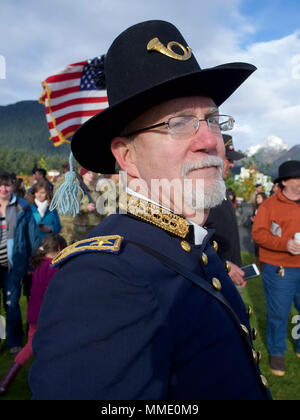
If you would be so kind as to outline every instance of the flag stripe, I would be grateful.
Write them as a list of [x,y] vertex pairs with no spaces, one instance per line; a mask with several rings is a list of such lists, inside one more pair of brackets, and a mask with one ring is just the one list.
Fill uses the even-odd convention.
[[69,73],[61,74],[49,77],[47,81],[49,83],[54,83],[66,81],[77,79],[80,79],[82,73],[80,72],[77,72],[73,73]]
[[68,137],[78,129],[82,124],[82,123],[80,124],[76,124],[72,125],[67,128],[63,129],[62,132],[64,135],[64,136]]
[[[70,126],[77,124],[82,124],[88,120],[91,116],[86,116],[84,117],[79,117],[70,119],[66,121],[62,122],[58,125],[54,126],[52,122],[49,123],[49,125],[50,129],[54,129],[58,130],[62,132]],[[97,114],[97,112],[94,113]]]
[[50,134],[50,138],[56,147],[64,142],[69,142],[69,139],[80,126],[90,118],[100,112],[108,106],[107,93],[105,89],[100,90],[95,87],[95,76],[103,73],[103,64],[104,60],[102,55],[88,62],[84,61],[69,65],[58,73],[47,78],[42,84],[44,89],[40,99],[45,104],[46,118]]
[[67,65],[66,67],[59,70],[57,74],[71,70],[72,68],[76,68],[77,67],[78,69],[82,69],[82,67],[87,63],[86,59],[85,61],[78,62]]
[[80,78],[76,78],[74,79],[68,80],[64,82],[51,83],[47,85],[50,87],[52,93],[53,90],[54,91],[60,90],[62,88],[68,88],[76,86],[80,87]]
[[[107,97],[92,97],[88,98],[84,97],[86,98],[76,98],[65,101],[56,105],[53,104],[54,101],[52,101],[51,109],[53,113],[54,112],[61,110],[65,108],[66,109],[71,106],[81,105],[82,103],[86,104],[90,104],[107,103]],[[46,106],[46,112],[50,112],[50,108]]]
[[81,104],[83,103],[69,107],[56,111],[51,114],[51,117],[56,119],[57,124],[59,124],[62,120],[59,118],[66,116],[69,118],[70,115],[72,119],[72,114],[77,112],[84,111],[90,112],[92,111],[96,112],[96,113],[101,111],[97,105],[96,108],[94,103],[90,104]]
[[79,92],[79,85],[75,86],[74,86],[61,89],[56,90],[56,92],[52,87],[51,98],[51,99],[58,98],[60,98],[66,95],[73,94],[74,94],[77,92]]
[[79,111],[71,112],[65,115],[56,118],[56,122],[57,126],[62,123],[68,120],[81,117],[89,117],[94,116],[96,111],[94,110],[83,110]]
[[107,94],[106,90],[95,91],[93,90],[91,91],[77,91],[69,93],[68,92],[58,97],[52,98],[51,102],[51,106],[55,106],[64,102],[78,98],[78,99],[95,98],[105,98],[103,99],[107,101]]

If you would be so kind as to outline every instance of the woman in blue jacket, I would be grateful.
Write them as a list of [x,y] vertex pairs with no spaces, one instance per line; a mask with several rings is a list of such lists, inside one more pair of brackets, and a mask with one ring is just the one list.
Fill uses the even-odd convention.
[[11,176],[8,172],[0,172],[0,278],[0,299],[2,291],[5,311],[6,313],[6,343],[13,355],[21,348],[22,342],[22,321],[19,303],[22,279],[28,270],[29,260],[34,250],[40,243],[38,238],[37,229],[30,206],[27,201],[17,196],[13,192],[13,184]]
[[59,233],[61,230],[61,225],[58,213],[55,209],[52,211],[49,210],[49,206],[52,198],[52,193],[47,182],[43,180],[36,182],[33,187],[28,198],[31,204],[31,207],[35,222],[38,228],[37,230],[41,242],[49,233]]

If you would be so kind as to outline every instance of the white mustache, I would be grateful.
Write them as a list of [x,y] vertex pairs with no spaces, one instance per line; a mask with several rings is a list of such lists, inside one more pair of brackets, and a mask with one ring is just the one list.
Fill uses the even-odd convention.
[[182,169],[182,175],[185,179],[189,172],[193,171],[194,170],[201,169],[207,167],[216,167],[219,169],[220,173],[222,173],[223,167],[223,161],[220,157],[216,156],[207,156],[202,159],[197,161],[191,162],[186,162],[184,165]]

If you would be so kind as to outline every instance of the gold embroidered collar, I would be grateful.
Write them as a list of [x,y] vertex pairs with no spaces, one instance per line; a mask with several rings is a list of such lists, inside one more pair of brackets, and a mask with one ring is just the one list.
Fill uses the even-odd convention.
[[136,196],[123,192],[120,197],[119,207],[121,214],[128,213],[140,219],[148,222],[182,238],[186,238],[189,232],[189,224],[186,219],[160,206]]

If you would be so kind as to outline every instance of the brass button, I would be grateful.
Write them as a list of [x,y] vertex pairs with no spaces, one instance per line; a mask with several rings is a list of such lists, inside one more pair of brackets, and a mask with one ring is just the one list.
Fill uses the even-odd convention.
[[186,241],[181,241],[181,246],[184,251],[189,252],[191,251],[191,245]]
[[213,286],[215,290],[219,291],[223,288],[222,287],[220,280],[214,277],[211,280]]
[[248,306],[248,310],[247,311],[249,319],[251,318],[253,314],[253,310],[251,306]]
[[256,352],[253,348],[252,353],[253,351],[253,357],[257,365],[258,364],[259,364],[262,358],[262,354],[260,352]]
[[229,261],[226,261],[225,263],[225,267],[228,274],[229,273],[231,269],[231,266]]
[[212,246],[215,252],[219,251],[218,250],[218,243],[215,241],[214,240]]
[[253,328],[252,331],[252,336],[253,340],[257,340],[256,339],[258,335],[258,332],[256,328]]
[[258,362],[259,364],[262,359],[262,353],[261,352],[257,352]]
[[247,328],[247,327],[242,324],[240,324],[241,327],[244,332],[247,336],[249,336],[249,332]]
[[261,380],[263,384],[266,388],[269,388],[269,385],[267,379],[262,375],[260,375],[261,379]]
[[202,256],[202,261],[204,265],[207,265],[208,263],[208,257],[207,256],[203,251]]

